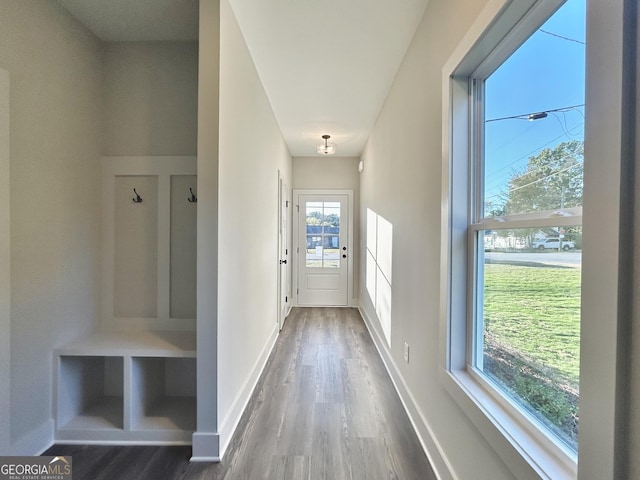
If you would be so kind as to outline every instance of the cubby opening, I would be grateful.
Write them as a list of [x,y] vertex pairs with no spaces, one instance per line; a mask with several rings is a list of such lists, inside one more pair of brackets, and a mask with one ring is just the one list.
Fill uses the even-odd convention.
[[58,429],[93,430],[123,429],[123,359],[119,357],[85,356],[60,356],[59,370],[58,405]]
[[170,430],[195,431],[196,423],[196,363],[195,358],[173,358],[133,357],[132,362],[131,389],[132,395],[132,430]]

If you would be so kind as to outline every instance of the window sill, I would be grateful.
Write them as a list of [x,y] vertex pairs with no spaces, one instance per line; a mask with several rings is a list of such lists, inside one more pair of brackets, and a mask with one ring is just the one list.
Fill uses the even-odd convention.
[[515,476],[520,479],[535,478],[546,478],[556,480],[573,479],[577,478],[577,459],[576,455],[562,449],[549,439],[542,440],[543,433],[534,434],[532,430],[536,427],[529,425],[527,420],[509,412],[494,396],[491,391],[466,370],[443,371],[441,377],[442,382],[449,393]]

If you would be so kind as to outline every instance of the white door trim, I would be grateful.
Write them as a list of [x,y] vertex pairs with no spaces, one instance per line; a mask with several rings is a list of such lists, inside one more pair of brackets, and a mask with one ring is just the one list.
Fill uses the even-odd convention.
[[298,297],[299,283],[298,266],[300,246],[299,243],[299,208],[300,202],[299,197],[302,195],[346,195],[348,198],[348,206],[347,247],[349,253],[347,257],[347,307],[355,307],[353,286],[354,266],[353,258],[354,250],[353,240],[354,236],[354,194],[353,190],[337,189],[293,189],[293,228],[292,232],[293,242],[293,255],[290,256],[294,264],[291,270],[293,277],[293,289],[292,296],[294,305],[299,305]]

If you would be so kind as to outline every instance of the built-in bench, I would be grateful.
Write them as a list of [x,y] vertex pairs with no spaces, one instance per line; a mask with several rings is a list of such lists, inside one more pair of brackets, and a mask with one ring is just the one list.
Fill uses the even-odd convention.
[[55,397],[56,427],[56,441],[60,443],[167,443],[184,444],[191,443],[191,437],[196,425],[196,332],[168,331],[131,331],[98,333],[58,348],[53,352],[57,389]]

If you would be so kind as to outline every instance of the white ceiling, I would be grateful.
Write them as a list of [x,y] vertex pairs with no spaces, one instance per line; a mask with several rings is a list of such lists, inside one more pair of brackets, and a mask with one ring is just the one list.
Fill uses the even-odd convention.
[[[321,134],[329,134],[337,145],[337,156],[359,156],[366,142],[409,44],[429,0],[267,0],[230,0],[231,4],[256,66],[291,154],[295,156],[316,156],[315,145],[321,142]],[[56,0],[104,41],[185,40],[198,38],[198,0]]]

